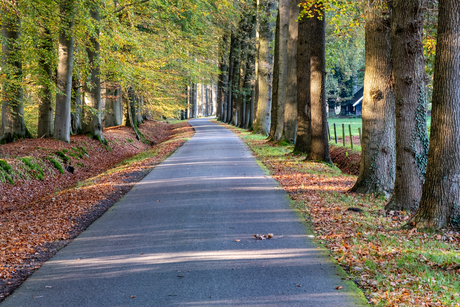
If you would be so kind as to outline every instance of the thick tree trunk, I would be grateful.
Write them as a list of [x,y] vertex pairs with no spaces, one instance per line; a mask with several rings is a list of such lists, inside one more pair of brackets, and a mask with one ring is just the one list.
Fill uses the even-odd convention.
[[425,65],[423,45],[424,5],[424,0],[392,0],[392,20],[391,24],[392,38],[392,52],[394,87],[396,107],[396,174],[394,191],[389,203],[385,206],[385,210],[392,210],[415,211],[420,201],[425,174],[429,144],[426,119],[427,107],[425,79]]
[[74,46],[73,30],[75,7],[75,0],[60,0],[61,28],[59,34],[59,60],[57,76],[57,86],[59,90],[56,96],[55,125],[54,126],[54,137],[59,140],[66,142],[70,142],[71,121],[71,101],[72,79],[73,66]]
[[[100,53],[99,34],[99,30],[96,26],[96,31],[95,36],[90,38],[91,46],[86,49],[88,57],[89,66],[91,70],[90,79],[90,86],[89,88],[85,82],[84,90],[85,104],[91,108],[91,112],[85,112],[85,118],[83,126],[83,133],[91,133],[94,138],[104,141],[103,133],[102,118],[101,90],[100,71]],[[96,24],[100,20],[98,4],[91,0],[87,3],[90,7],[90,13],[93,20]]]
[[311,118],[310,85],[310,34],[310,24],[311,18],[304,17],[299,21],[298,28],[297,65],[296,69],[297,71],[297,84],[298,88],[297,95],[297,136],[294,151],[305,153],[309,153],[311,146]]
[[277,3],[275,0],[259,0],[258,5],[258,33],[258,68],[257,89],[258,95],[256,113],[256,117],[254,125],[254,132],[268,135],[270,131],[270,112],[272,101],[273,57],[270,45],[274,37],[274,30],[275,24],[270,20],[274,11],[276,11]]
[[410,224],[420,228],[430,228],[441,229],[449,226],[460,227],[460,221],[460,143],[458,139],[460,134],[460,71],[457,67],[460,67],[460,3],[456,0],[439,0],[439,21],[437,39],[437,49],[435,67],[432,106],[432,119],[426,178],[419,207]]
[[[2,44],[2,67],[1,72],[5,77],[2,86],[2,116],[0,140],[0,144],[12,142],[19,138],[31,137],[31,136],[25,125],[23,107],[22,70],[22,64],[20,54],[20,19],[16,16],[16,12],[12,12],[12,7],[6,7],[3,3],[1,12],[2,14],[2,35],[3,39]],[[19,4],[15,1],[11,1],[12,6],[16,6]]]
[[332,163],[330,156],[327,129],[327,111],[325,87],[326,77],[325,39],[325,11],[315,5],[312,10],[313,16],[310,21],[311,29],[310,59],[311,75],[310,83],[311,87],[310,96],[311,94],[311,150],[307,158],[308,160],[321,161],[328,163]]
[[358,180],[350,191],[361,193],[381,193],[388,196],[393,192],[395,173],[395,101],[393,89],[391,55],[390,11],[379,6],[373,6],[366,11],[365,46],[366,55],[364,89],[362,105],[362,121],[363,127],[361,144],[362,148],[359,175]]
[[71,132],[74,134],[81,134],[82,132],[82,117],[83,113],[82,102],[82,93],[80,84],[81,84],[79,80],[73,80],[72,83],[72,93],[71,106],[72,110],[71,117]]
[[277,123],[278,113],[277,115],[278,109],[278,102],[280,98],[279,95],[279,75],[280,77],[279,70],[280,66],[279,65],[279,49],[280,41],[279,43],[280,35],[280,13],[278,9],[275,31],[274,46],[273,73],[273,78],[272,85],[273,89],[272,96],[272,100],[270,116],[271,116],[270,125],[270,130],[269,139],[274,140]]
[[53,77],[53,66],[49,59],[54,50],[54,46],[51,31],[49,27],[46,27],[44,31],[44,35],[40,49],[39,67],[40,73],[39,81],[40,83],[40,88],[38,96],[39,100],[39,107],[38,126],[37,131],[38,137],[49,137],[53,136],[53,130],[54,126],[53,117],[52,97],[53,93],[52,87]]
[[289,19],[290,9],[289,0],[279,0],[279,46],[278,71],[279,75],[278,84],[278,98],[276,108],[276,122],[271,124],[275,126],[275,132],[273,138],[276,142],[284,138],[284,122],[285,104],[286,96],[287,74],[287,48],[289,36]]
[[110,127],[122,125],[123,121],[123,111],[121,90],[121,86],[117,83],[107,83],[106,93],[105,120],[104,118],[105,127]]
[[287,45],[287,77],[285,101],[284,122],[284,132],[286,140],[294,144],[296,140],[297,116],[297,61],[296,63],[297,53],[298,27],[299,7],[299,0],[290,0],[289,30],[289,37]]

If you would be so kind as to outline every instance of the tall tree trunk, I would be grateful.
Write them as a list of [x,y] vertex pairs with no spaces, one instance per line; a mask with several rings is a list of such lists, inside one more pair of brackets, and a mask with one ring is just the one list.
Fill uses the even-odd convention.
[[280,77],[279,70],[280,66],[279,61],[280,52],[279,54],[280,40],[280,13],[278,9],[277,15],[275,31],[274,46],[273,72],[273,78],[272,85],[273,89],[272,98],[271,111],[270,115],[271,117],[270,126],[270,130],[269,139],[272,140],[274,139],[277,124],[279,99],[280,99],[279,94],[279,75]]
[[50,61],[50,57],[54,50],[53,38],[49,27],[45,26],[42,43],[40,47],[39,62],[40,77],[39,78],[40,88],[38,96],[39,100],[39,107],[38,126],[37,131],[38,137],[49,137],[53,136],[53,130],[54,126],[53,117],[52,97],[53,93],[52,87],[53,77],[53,66]]
[[227,104],[226,115],[226,120],[225,122],[230,124],[231,123],[233,118],[232,113],[232,106],[233,80],[234,74],[235,52],[237,38],[233,30],[231,34],[230,51],[229,60],[230,64],[229,65],[229,69],[228,73],[229,77],[228,82],[227,101],[226,106]]
[[117,83],[107,83],[106,92],[106,98],[105,117],[104,121],[105,123],[105,127],[110,127],[122,125],[123,121],[123,111],[121,90],[121,86]]
[[70,142],[71,121],[71,102],[72,80],[74,49],[74,42],[73,33],[75,6],[75,0],[61,0],[60,3],[61,27],[59,34],[59,60],[57,76],[57,86],[59,90],[56,96],[55,125],[54,126],[54,137],[59,140],[66,142]]
[[364,89],[362,105],[362,122],[363,128],[361,144],[362,148],[359,175],[358,180],[350,191],[361,193],[381,193],[388,196],[393,192],[395,173],[395,100],[393,88],[391,54],[391,34],[390,29],[391,11],[373,3],[366,13],[365,40],[365,70]]
[[289,0],[280,0],[279,3],[279,58],[278,63],[279,67],[278,94],[276,117],[276,122],[271,124],[275,126],[274,140],[278,141],[284,138],[284,123],[285,105],[286,97],[287,75],[287,48],[289,36],[289,21],[290,7]]
[[[12,142],[19,138],[32,137],[26,127],[24,119],[23,102],[22,75],[22,65],[20,53],[20,20],[12,8],[3,4],[1,5],[2,21],[2,35],[3,39],[2,44],[2,67],[1,72],[5,77],[2,86],[2,116],[0,140],[0,144]],[[9,3],[17,8],[18,2],[14,0]]]
[[327,111],[325,87],[326,75],[325,40],[325,13],[321,4],[315,3],[312,9],[312,17],[310,21],[311,29],[310,60],[311,58],[311,93],[311,151],[307,158],[314,161],[322,161],[328,163],[332,163],[330,156],[327,129]]
[[426,119],[427,108],[425,78],[425,65],[423,45],[424,5],[424,0],[392,0],[392,20],[391,24],[392,38],[392,52],[394,85],[396,108],[396,175],[393,195],[385,208],[387,210],[393,210],[416,211],[421,198],[426,168],[428,150],[429,144]]
[[101,88],[100,73],[100,55],[99,32],[99,28],[98,24],[100,20],[98,3],[93,0],[89,0],[88,3],[90,10],[91,17],[96,25],[96,35],[90,38],[91,46],[86,49],[89,65],[91,71],[90,80],[90,87],[88,87],[86,82],[84,88],[85,100],[85,104],[91,108],[91,112],[85,112],[86,114],[83,129],[83,133],[91,133],[94,138],[104,141],[103,133],[102,120]]
[[297,58],[296,57],[297,65],[296,69],[297,71],[297,85],[299,90],[297,92],[297,136],[294,151],[305,153],[309,153],[311,149],[311,116],[310,77],[310,31],[311,29],[310,24],[311,18],[304,17],[299,21],[298,28],[298,35]]
[[410,224],[420,228],[426,227],[440,229],[452,226],[458,228],[460,224],[460,180],[460,143],[458,139],[460,132],[460,69],[460,11],[460,2],[455,0],[439,0],[439,21],[437,39],[437,49],[435,65],[432,106],[432,119],[426,178],[419,207]]
[[298,32],[299,4],[299,0],[290,0],[289,30],[289,36],[287,46],[287,77],[285,101],[284,122],[284,132],[286,140],[292,143],[296,142],[297,114],[297,70],[296,65]]
[[254,124],[254,132],[268,135],[270,131],[270,112],[272,101],[273,57],[270,45],[274,37],[274,30],[275,24],[270,20],[274,11],[276,11],[277,1],[273,0],[259,0],[257,5],[258,17],[258,67],[257,90],[258,94],[255,123]]
[[238,115],[237,110],[240,93],[239,92],[240,88],[241,70],[240,72],[241,67],[242,53],[242,43],[243,45],[241,26],[235,39],[235,48],[233,52],[233,74],[231,86],[232,88],[231,109],[232,115],[232,119],[231,123],[236,127],[238,123]]
[[75,78],[72,82],[72,90],[71,109],[73,110],[71,113],[71,132],[74,134],[82,134],[82,118],[83,112],[82,103],[82,99],[81,82],[77,79],[76,81]]

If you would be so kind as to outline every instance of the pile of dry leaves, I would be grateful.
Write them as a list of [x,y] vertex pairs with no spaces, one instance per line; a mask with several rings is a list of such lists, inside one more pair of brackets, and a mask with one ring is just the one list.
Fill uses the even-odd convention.
[[[137,140],[133,130],[127,127],[118,127],[106,129],[104,135],[108,142],[108,146],[86,136],[73,136],[69,144],[49,139],[30,139],[0,146],[0,158],[13,168],[9,176],[15,181],[13,186],[8,181],[0,183],[0,298],[1,301],[59,248],[66,244],[83,230],[126,193],[156,165],[182,145],[195,131],[185,122],[172,125],[155,121],[147,121],[139,128],[148,143],[157,145],[152,146]],[[29,161],[39,165],[44,175],[42,180],[37,179],[34,173],[39,171],[27,169],[22,157],[30,157]],[[53,159],[63,166],[67,163],[73,166],[73,173],[65,170],[61,173],[51,161]]]

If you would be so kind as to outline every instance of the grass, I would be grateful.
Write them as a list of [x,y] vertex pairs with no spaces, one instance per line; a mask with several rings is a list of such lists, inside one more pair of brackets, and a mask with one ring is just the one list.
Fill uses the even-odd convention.
[[41,181],[43,180],[44,174],[44,173],[42,169],[38,163],[31,157],[25,157],[21,158],[21,160],[29,169],[32,173],[32,176],[37,179]]
[[[266,142],[264,137],[231,127],[235,131],[245,140],[258,160],[264,164],[290,195],[295,207],[300,211],[313,228],[316,240],[330,250],[332,256],[349,274],[349,279],[353,280],[362,290],[370,302],[378,306],[460,306],[460,233],[453,231],[445,231],[437,233],[427,233],[414,230],[402,230],[410,215],[403,212],[385,213],[384,206],[388,200],[380,196],[349,193],[348,190],[355,181],[356,177],[342,174],[338,171],[323,164],[303,161],[304,157],[290,154],[292,146],[276,145]],[[362,209],[360,213],[347,210],[350,206]]]

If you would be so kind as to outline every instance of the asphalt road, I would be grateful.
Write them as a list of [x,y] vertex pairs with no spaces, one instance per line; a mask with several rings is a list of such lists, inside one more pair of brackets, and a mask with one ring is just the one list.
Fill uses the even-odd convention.
[[[242,306],[357,306],[365,304],[365,300],[352,282],[343,280],[343,271],[331,261],[326,251],[310,241],[307,228],[297,214],[289,206],[289,201],[284,191],[259,167],[243,142],[230,131],[205,119],[190,120],[196,131],[195,136],[133,188],[127,195],[71,243],[61,250],[35,273],[16,291],[2,303],[0,307],[37,306]],[[274,239],[257,241],[252,235],[274,233]]]

